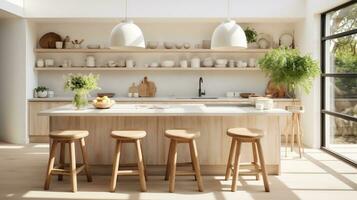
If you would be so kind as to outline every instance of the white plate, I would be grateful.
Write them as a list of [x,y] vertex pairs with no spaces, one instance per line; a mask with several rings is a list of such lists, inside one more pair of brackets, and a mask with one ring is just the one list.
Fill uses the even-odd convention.
[[285,33],[281,35],[279,39],[279,46],[282,47],[292,48],[293,47],[293,43],[294,39],[293,35],[288,33]]
[[263,33],[259,33],[261,34],[258,34],[257,38],[257,42],[259,46],[259,48],[263,49],[267,49],[272,48],[273,43],[273,39],[271,35]]

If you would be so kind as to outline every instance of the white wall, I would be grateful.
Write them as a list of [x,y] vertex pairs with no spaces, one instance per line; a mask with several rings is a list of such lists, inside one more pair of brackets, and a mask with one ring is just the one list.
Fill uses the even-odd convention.
[[[25,8],[26,16],[32,18],[72,18],[120,18],[124,17],[124,11],[125,5],[124,0],[60,0],[25,0]],[[135,18],[222,18],[226,18],[227,14],[227,1],[219,0],[149,0],[128,0],[128,16]],[[231,17],[243,20],[264,20],[277,18],[282,19],[290,19],[303,18],[304,14],[304,0],[231,0]]]
[[0,92],[2,99],[0,102],[0,140],[13,143],[23,143],[27,142],[26,120],[27,112],[26,103],[27,105],[26,96],[26,72],[25,68],[26,64],[26,34],[25,19],[0,19]]
[[3,10],[11,14],[22,17],[24,16],[24,11],[23,4],[24,4],[23,0],[0,0],[0,11]]
[[[127,96],[127,91],[132,82],[138,83],[146,74],[151,79],[155,81],[158,89],[157,96],[177,96],[182,97],[197,96],[198,79],[201,75],[204,79],[204,85],[208,96],[225,96],[226,91],[255,92],[259,94],[263,94],[268,80],[262,72],[233,72],[229,71],[223,72],[195,72],[191,71],[181,72],[171,72],[165,71],[145,72],[141,71],[131,72],[119,72],[98,72],[101,76],[100,85],[104,91],[109,91],[114,92],[118,95],[123,96]],[[137,23],[143,31],[147,41],[190,42],[192,46],[197,43],[201,43],[203,39],[210,39],[213,31],[217,23],[200,22],[148,23]],[[79,23],[55,23],[37,23],[36,27],[38,40],[45,32],[53,31],[58,33],[63,36],[68,35],[73,39],[85,39],[84,46],[88,44],[100,44],[107,47],[111,29],[114,27],[115,23],[108,22],[94,23],[95,22]],[[154,54],[95,54],[99,66],[105,65],[108,60],[117,60],[134,59],[139,66],[156,61],[171,59],[176,61],[198,57],[202,59],[207,57],[222,58],[247,61],[251,57],[258,58],[264,55],[248,54],[162,54],[158,53]],[[55,91],[58,96],[67,96],[71,93],[65,93],[63,89],[63,76],[70,72],[38,72],[39,84],[44,85]],[[293,32],[294,25],[290,23],[274,23],[266,24],[261,23],[259,24],[244,24],[255,28],[260,33],[269,33],[276,42],[281,34],[287,32]],[[62,63],[64,59],[71,59],[74,66],[83,66],[86,54],[39,54],[39,58],[54,58],[58,65]]]
[[[318,61],[320,61],[320,17],[320,13],[330,9],[348,1],[344,0],[306,0],[305,11],[305,19],[296,25],[296,35],[298,43],[296,44],[302,53],[309,54]],[[303,118],[303,128],[305,132],[304,139],[304,143],[308,146],[317,148],[320,147],[320,130],[321,126],[320,119],[320,79],[318,78],[314,83],[311,93],[308,95],[302,95],[301,98],[303,103],[305,107],[306,112]]]

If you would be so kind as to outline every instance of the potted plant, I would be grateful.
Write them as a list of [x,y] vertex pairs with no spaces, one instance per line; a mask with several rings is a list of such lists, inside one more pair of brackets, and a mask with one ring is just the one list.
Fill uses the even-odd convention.
[[263,58],[259,60],[259,64],[262,71],[266,73],[270,78],[272,83],[279,87],[287,88],[287,93],[288,97],[295,99],[295,91],[298,89],[302,89],[307,95],[310,91],[312,86],[313,79],[317,77],[320,73],[320,69],[318,64],[311,56],[307,55],[301,55],[298,50],[284,48],[280,48],[267,52]]
[[65,90],[69,90],[73,92],[74,92],[74,97],[73,102],[74,106],[78,109],[82,108],[88,105],[88,96],[89,92],[96,89],[100,89],[97,85],[97,84],[99,77],[98,75],[94,75],[90,73],[90,74],[86,75],[78,74],[69,74],[65,79],[65,87],[64,85]]
[[258,46],[256,42],[257,40],[257,35],[258,35],[256,31],[255,30],[255,29],[248,27],[244,30],[247,40],[249,49],[250,48],[258,48]]
[[44,86],[39,86],[35,88],[36,96],[40,98],[44,98],[47,97],[48,93],[47,90],[48,92],[48,88]]

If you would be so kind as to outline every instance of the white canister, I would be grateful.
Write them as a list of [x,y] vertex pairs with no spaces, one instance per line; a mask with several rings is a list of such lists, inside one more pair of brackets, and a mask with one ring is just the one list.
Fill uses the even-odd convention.
[[263,110],[264,108],[264,104],[258,103],[256,103],[255,106],[256,109],[259,110]]
[[45,66],[48,67],[53,67],[55,65],[54,60],[55,59],[45,59]]
[[187,68],[188,67],[188,63],[187,60],[182,60],[178,63],[180,63],[180,67],[183,68]]
[[235,94],[234,96],[235,92],[226,92],[226,97],[231,98],[235,96]]
[[62,49],[63,47],[63,42],[61,41],[56,41],[55,43],[56,49]]
[[44,60],[42,59],[38,59],[36,63],[37,68],[38,67],[42,67],[41,68],[45,66]]
[[126,60],[126,67],[129,68],[133,68],[135,66],[135,62],[132,60]]
[[47,93],[48,98],[53,98],[55,95],[54,91],[48,91],[48,95]]
[[86,59],[86,66],[89,67],[95,67],[96,66],[95,61],[95,57],[93,56],[87,56]]
[[200,66],[200,59],[198,58],[192,58],[191,61],[191,68],[199,68]]
[[248,66],[251,67],[255,67],[256,63],[256,60],[254,58],[250,58],[248,62]]

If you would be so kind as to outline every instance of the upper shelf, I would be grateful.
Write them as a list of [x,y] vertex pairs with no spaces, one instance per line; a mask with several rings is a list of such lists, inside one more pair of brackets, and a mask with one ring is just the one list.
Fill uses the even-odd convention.
[[112,49],[107,48],[97,49],[88,49],[82,48],[84,49],[34,49],[35,54],[36,53],[266,53],[271,50],[269,49],[247,49],[227,50],[223,50],[201,49],[149,49]]

